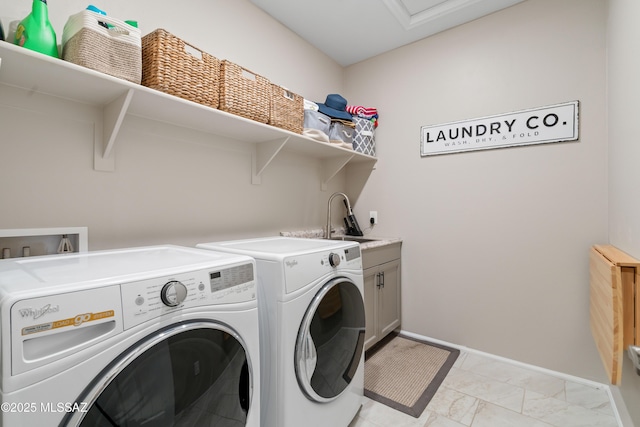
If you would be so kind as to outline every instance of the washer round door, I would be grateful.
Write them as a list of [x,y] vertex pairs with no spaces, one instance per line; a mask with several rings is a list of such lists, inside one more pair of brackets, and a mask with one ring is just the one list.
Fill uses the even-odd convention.
[[298,382],[303,392],[309,399],[319,402],[328,402],[338,397],[350,384],[360,364],[364,346],[365,322],[365,312],[362,294],[354,282],[347,278],[337,277],[326,283],[315,296],[305,314],[298,333],[295,349],[295,369]]
[[79,402],[88,402],[88,407],[70,414],[68,420],[61,425],[89,427],[136,426],[162,427],[171,426],[245,426],[250,405],[252,385],[250,360],[240,337],[227,326],[207,321],[177,324],[155,333],[151,337],[132,347],[102,373],[85,391]]

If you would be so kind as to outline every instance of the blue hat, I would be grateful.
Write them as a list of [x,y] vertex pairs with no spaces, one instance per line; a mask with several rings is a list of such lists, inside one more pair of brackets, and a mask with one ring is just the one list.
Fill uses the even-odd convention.
[[338,94],[332,94],[328,95],[324,104],[320,103],[317,103],[319,107],[319,111],[324,114],[330,117],[340,119],[352,121],[352,115],[346,111],[347,100]]

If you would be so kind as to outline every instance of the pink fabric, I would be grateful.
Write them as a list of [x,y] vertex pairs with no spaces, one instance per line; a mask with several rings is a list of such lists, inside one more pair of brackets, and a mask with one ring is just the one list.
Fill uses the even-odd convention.
[[353,106],[347,105],[346,107],[346,111],[351,114],[353,115],[357,115],[363,117],[371,117],[375,115],[377,115],[377,109],[375,108],[368,108],[361,106]]

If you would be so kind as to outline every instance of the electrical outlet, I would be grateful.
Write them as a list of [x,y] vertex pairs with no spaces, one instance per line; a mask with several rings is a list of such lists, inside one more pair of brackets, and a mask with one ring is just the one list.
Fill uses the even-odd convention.
[[378,224],[378,215],[377,211],[370,211],[369,217],[370,219],[370,223],[371,225],[375,225]]

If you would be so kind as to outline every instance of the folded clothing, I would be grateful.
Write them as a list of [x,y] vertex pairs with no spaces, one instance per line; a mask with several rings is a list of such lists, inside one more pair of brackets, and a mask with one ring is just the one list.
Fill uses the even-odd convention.
[[346,111],[355,116],[366,119],[370,119],[374,123],[374,127],[378,127],[379,116],[376,108],[370,108],[359,106],[347,105]]
[[370,118],[377,115],[378,113],[376,108],[368,108],[361,106],[357,106],[347,105],[346,107],[346,111],[353,115],[356,115],[360,117],[366,118]]

